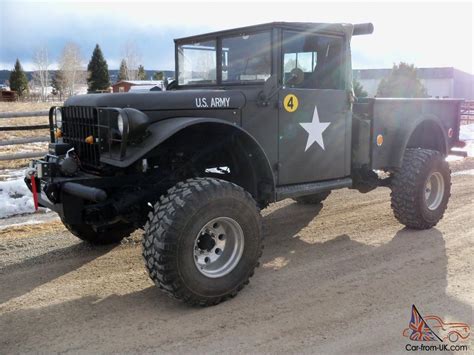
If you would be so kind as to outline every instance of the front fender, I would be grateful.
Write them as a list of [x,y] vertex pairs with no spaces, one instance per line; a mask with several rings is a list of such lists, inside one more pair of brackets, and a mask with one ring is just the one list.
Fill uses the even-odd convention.
[[239,143],[244,150],[246,159],[250,162],[250,167],[247,175],[252,182],[245,187],[264,204],[274,200],[275,184],[275,178],[268,159],[263,149],[253,136],[239,126],[220,119],[200,117],[179,117],[165,120],[154,123],[148,127],[149,136],[144,141],[137,145],[127,147],[126,154],[122,160],[115,160],[104,157],[100,157],[102,162],[121,168],[125,168],[146,156],[150,152],[174,135],[190,127],[205,124],[228,129],[230,134],[235,134],[238,139]]
[[270,163],[263,149],[254,137],[240,127],[223,120],[214,118],[198,117],[178,117],[164,120],[151,124],[147,129],[150,134],[143,142],[134,146],[127,147],[126,156],[121,160],[116,160],[105,157],[101,157],[100,161],[113,166],[122,168],[126,168],[143,157],[170,137],[188,127],[205,123],[211,123],[219,125],[225,125],[238,131],[246,137],[249,142],[255,146],[265,159],[266,168],[271,171]]

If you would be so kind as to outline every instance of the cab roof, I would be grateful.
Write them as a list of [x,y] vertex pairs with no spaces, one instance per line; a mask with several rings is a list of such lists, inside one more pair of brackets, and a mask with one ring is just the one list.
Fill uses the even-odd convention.
[[211,38],[226,35],[239,34],[273,29],[274,28],[281,28],[291,30],[299,30],[339,35],[351,34],[353,26],[352,24],[338,23],[322,23],[300,22],[272,22],[256,25],[236,28],[220,31],[213,32],[197,35],[179,38],[174,40],[176,42],[186,42],[206,38]]

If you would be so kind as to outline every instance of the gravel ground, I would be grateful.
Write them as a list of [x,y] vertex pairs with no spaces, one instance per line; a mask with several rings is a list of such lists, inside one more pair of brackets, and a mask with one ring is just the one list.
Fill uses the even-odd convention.
[[210,308],[191,308],[167,297],[154,287],[143,268],[139,231],[119,246],[94,248],[78,241],[56,221],[47,224],[20,226],[2,229],[0,236],[0,353],[52,352],[87,353],[105,352],[240,353],[403,353],[408,340],[401,335],[410,320],[411,305],[415,304],[422,314],[435,314],[448,321],[472,323],[472,307],[474,303],[474,282],[472,275],[474,240],[474,176],[461,172],[474,169],[474,163],[471,159],[453,163],[454,176],[450,203],[444,218],[437,227],[426,231],[412,231],[403,228],[392,216],[388,189],[383,187],[364,195],[347,189],[334,192],[320,207],[299,206],[288,199],[275,204],[263,211],[266,245],[261,265],[249,284],[235,299]]

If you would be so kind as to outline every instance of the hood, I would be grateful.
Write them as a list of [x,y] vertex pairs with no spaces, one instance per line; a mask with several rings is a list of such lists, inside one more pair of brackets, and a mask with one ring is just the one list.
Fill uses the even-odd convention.
[[146,92],[113,93],[111,94],[90,94],[74,96],[66,100],[63,106],[84,106],[124,108],[129,107],[144,111],[184,109],[241,109],[245,104],[245,97],[242,92],[235,90],[182,90],[184,91]]

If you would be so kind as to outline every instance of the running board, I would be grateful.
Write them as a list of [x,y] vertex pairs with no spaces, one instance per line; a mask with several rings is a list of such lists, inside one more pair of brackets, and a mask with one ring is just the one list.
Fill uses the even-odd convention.
[[352,186],[352,178],[343,178],[341,179],[337,179],[313,183],[309,183],[293,185],[287,185],[281,186],[276,188],[276,200],[279,201],[288,198],[290,198],[313,194]]

